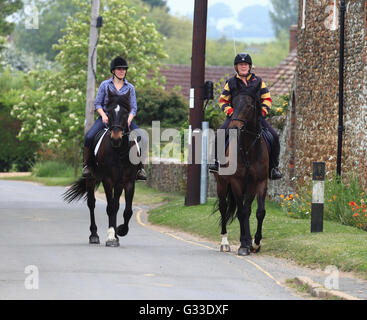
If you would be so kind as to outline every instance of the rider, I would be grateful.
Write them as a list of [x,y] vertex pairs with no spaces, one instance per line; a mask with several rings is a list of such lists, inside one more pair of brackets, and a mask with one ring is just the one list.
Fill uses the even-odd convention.
[[[83,171],[82,173],[83,177],[90,177],[92,174],[92,152],[91,148],[93,143],[94,138],[97,133],[108,125],[108,114],[106,113],[106,109],[108,94],[108,89],[115,94],[122,95],[130,91],[130,96],[131,112],[128,118],[128,124],[131,130],[138,129],[138,126],[132,121],[136,115],[137,109],[136,95],[134,86],[125,79],[128,67],[126,60],[119,56],[118,56],[112,60],[110,64],[110,71],[113,76],[109,79],[102,82],[100,86],[94,103],[95,109],[99,115],[99,116],[91,128],[86,134],[84,142],[83,159]],[[147,180],[147,175],[142,164],[140,162],[137,174],[137,180]]]
[[[251,93],[255,96],[257,92],[257,88],[260,88],[260,96],[262,111],[261,124],[263,128],[266,128],[270,131],[274,138],[274,142],[271,149],[272,149],[269,159],[269,164],[270,168],[269,173],[269,178],[273,180],[281,179],[282,176],[278,169],[280,149],[279,137],[276,132],[265,119],[272,105],[272,100],[268,89],[262,79],[251,72],[252,64],[252,60],[250,55],[246,53],[239,53],[234,60],[234,66],[236,73],[236,75],[228,80],[220,97],[219,103],[222,111],[226,113],[227,117],[225,121],[219,129],[227,129],[230,123],[232,114],[234,110],[231,104],[231,97],[242,92],[247,92]],[[219,166],[217,159],[215,163],[210,165],[209,168],[210,172],[218,172]]]

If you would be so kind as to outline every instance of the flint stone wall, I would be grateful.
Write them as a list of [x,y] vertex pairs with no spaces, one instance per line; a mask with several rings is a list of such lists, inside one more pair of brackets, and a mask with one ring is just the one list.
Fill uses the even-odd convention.
[[[295,159],[294,178],[298,184],[302,184],[307,176],[311,176],[312,162],[317,161],[324,161],[328,172],[336,172],[337,145],[338,139],[339,85],[339,61],[340,41],[339,6],[341,1],[337,1],[337,11],[334,17],[334,1],[307,1],[303,12],[303,1],[299,0],[298,44],[298,61],[296,75],[294,115],[296,119],[295,123],[294,146]],[[366,187],[367,173],[367,160],[366,156],[367,142],[367,122],[366,49],[367,32],[366,23],[367,1],[361,0],[346,1],[347,11],[345,15],[345,57],[344,80],[344,128],[342,151],[342,170],[343,176],[350,171],[354,171],[360,174],[361,181]],[[336,31],[329,27],[336,16]]]

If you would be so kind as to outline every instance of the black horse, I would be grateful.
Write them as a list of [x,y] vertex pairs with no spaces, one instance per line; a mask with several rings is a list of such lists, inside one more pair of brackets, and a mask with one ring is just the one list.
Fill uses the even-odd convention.
[[[231,149],[231,144],[236,144],[237,150],[237,167],[236,172],[231,175],[222,175],[215,173],[217,185],[217,193],[219,200],[215,211],[219,209],[221,216],[221,232],[222,238],[221,251],[230,251],[227,235],[226,224],[234,220],[237,215],[240,226],[240,240],[241,244],[238,250],[239,255],[248,255],[252,252],[258,252],[260,249],[260,242],[262,238],[262,225],[265,215],[265,201],[267,190],[267,186],[269,167],[269,157],[266,143],[261,133],[260,116],[261,118],[261,107],[256,97],[245,95],[239,95],[233,98],[232,104],[235,110],[232,116],[229,129],[237,129],[237,139],[231,139],[229,150]],[[254,241],[252,242],[249,219],[251,214],[251,205],[256,196],[258,205],[256,215],[258,223]],[[227,156],[229,151],[225,151]]]
[[[123,237],[129,232],[128,224],[133,212],[132,209],[132,204],[135,188],[135,182],[137,173],[138,165],[132,164],[129,159],[130,150],[133,146],[134,142],[129,141],[129,135],[128,118],[131,109],[130,104],[130,93],[123,95],[115,95],[108,91],[108,95],[107,112],[109,120],[109,129],[105,133],[99,147],[98,152],[95,157],[94,172],[93,177],[89,178],[81,178],[72,185],[63,195],[65,201],[70,202],[79,200],[84,197],[87,201],[91,219],[89,243],[94,244],[100,244],[99,239],[94,213],[96,199],[94,193],[98,186],[102,181],[107,200],[107,213],[109,220],[108,236],[106,246],[115,247],[119,246],[119,241],[117,235]],[[124,219],[124,223],[116,228],[117,218],[117,213],[119,209],[119,202],[123,189],[125,192],[125,209],[123,215]]]

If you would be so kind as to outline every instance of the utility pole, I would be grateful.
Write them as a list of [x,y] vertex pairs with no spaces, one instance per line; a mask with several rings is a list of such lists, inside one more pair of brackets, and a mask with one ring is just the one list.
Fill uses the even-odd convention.
[[88,60],[87,86],[86,95],[85,123],[85,133],[90,129],[93,124],[94,120],[94,110],[95,88],[96,84],[95,83],[96,79],[95,72],[96,74],[97,52],[97,41],[98,37],[97,20],[99,14],[100,4],[100,0],[92,0],[90,31],[89,41]]
[[[190,117],[189,121],[192,132],[201,128],[204,117],[204,91],[205,69],[206,34],[207,24],[207,12],[208,0],[195,0],[193,30],[192,53],[191,78],[191,88],[190,99],[195,99],[190,101]],[[200,205],[200,187],[201,163],[195,164],[195,143],[201,143],[201,140],[195,141],[193,133],[191,136],[191,146],[190,151],[192,162],[192,164],[188,163],[187,176],[187,186],[185,202],[185,206]]]

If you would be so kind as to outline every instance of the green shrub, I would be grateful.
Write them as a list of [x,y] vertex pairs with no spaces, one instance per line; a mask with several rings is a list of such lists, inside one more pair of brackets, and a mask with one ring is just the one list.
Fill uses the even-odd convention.
[[182,96],[175,91],[167,92],[160,88],[152,88],[148,87],[143,89],[137,89],[136,97],[137,95],[138,113],[136,119],[138,126],[144,125],[151,126],[153,121],[161,121],[161,127],[181,127],[182,123],[188,118],[188,105],[183,96]]

